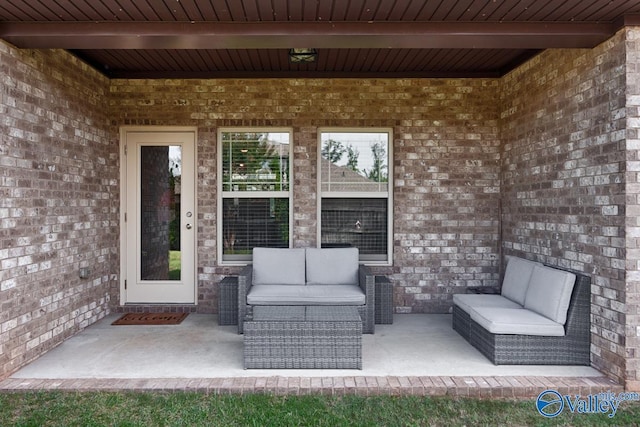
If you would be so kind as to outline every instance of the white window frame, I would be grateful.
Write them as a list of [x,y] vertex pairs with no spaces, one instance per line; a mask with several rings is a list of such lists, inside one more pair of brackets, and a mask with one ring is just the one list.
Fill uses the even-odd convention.
[[[218,264],[227,266],[234,265],[243,266],[251,263],[251,259],[224,259],[223,210],[223,199],[244,198],[248,199],[257,198],[286,198],[289,202],[289,248],[292,244],[293,226],[293,181],[292,177],[293,165],[293,129],[281,127],[225,127],[223,128],[218,128],[217,137],[217,169],[218,173],[217,186],[217,242]],[[222,135],[225,133],[289,133],[289,139],[288,186],[288,191],[224,191],[223,162],[222,156],[223,152],[223,140]]]
[[[322,223],[322,200],[325,198],[343,198],[348,199],[361,198],[374,198],[376,199],[387,198],[387,258],[378,260],[363,259],[361,255],[361,264],[387,266],[393,265],[393,145],[393,128],[379,128],[325,127],[317,129],[317,142],[318,140],[317,159],[318,163],[317,170],[317,193],[319,197],[317,205],[317,247],[321,247],[322,235],[321,236]],[[388,136],[387,157],[388,163],[388,179],[386,191],[371,192],[343,191],[323,191],[322,180],[322,135],[325,133],[386,133]]]

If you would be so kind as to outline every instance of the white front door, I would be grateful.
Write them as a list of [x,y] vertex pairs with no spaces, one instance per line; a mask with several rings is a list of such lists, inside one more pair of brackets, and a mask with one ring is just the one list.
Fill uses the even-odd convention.
[[196,230],[195,193],[195,156],[196,134],[195,130],[163,128],[146,130],[138,128],[121,130],[123,162],[123,191],[122,264],[123,280],[121,288],[121,303],[173,303],[192,304],[196,302],[195,251]]

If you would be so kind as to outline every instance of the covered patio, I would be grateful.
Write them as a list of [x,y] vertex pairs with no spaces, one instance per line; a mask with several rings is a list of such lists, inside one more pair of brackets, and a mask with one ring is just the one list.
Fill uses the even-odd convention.
[[242,335],[238,335],[235,326],[218,326],[214,315],[191,314],[179,325],[155,326],[118,326],[110,325],[119,315],[109,315],[0,383],[0,389],[12,390],[66,389],[79,390],[201,390],[220,393],[224,392],[327,393],[457,395],[462,396],[531,398],[548,388],[575,392],[584,395],[605,391],[623,391],[622,387],[593,368],[586,366],[495,366],[451,329],[451,316],[444,314],[397,315],[393,325],[379,325],[375,335],[363,336],[363,369],[242,369]]
[[[0,305],[0,378],[4,389],[27,387],[100,388],[210,388],[221,391],[309,389],[349,389],[467,393],[531,393],[541,377],[542,386],[640,390],[640,136],[640,5],[635,1],[584,0],[554,1],[435,2],[414,0],[328,1],[160,1],[153,4],[115,1],[6,0],[0,7]],[[263,186],[262,214],[270,223],[268,232],[295,248],[322,246],[326,207],[342,208],[344,196],[360,202],[352,193],[334,195],[322,186],[324,136],[344,132],[375,132],[386,135],[387,176],[376,178],[389,187],[377,192],[376,219],[383,247],[366,262],[393,282],[393,309],[399,321],[365,338],[365,345],[402,349],[413,356],[406,359],[366,352],[364,376],[313,373],[300,377],[248,374],[234,365],[240,338],[211,321],[218,308],[220,280],[238,273],[248,261],[246,253],[228,254],[237,237],[225,227],[228,212],[239,212],[252,194],[234,195],[235,187],[225,180],[224,141],[237,130],[246,134],[277,133],[284,138],[268,145],[288,168],[279,175],[288,184],[273,198]],[[509,254],[587,275],[591,278],[591,368],[557,377],[532,368],[493,367],[450,329],[452,296],[472,288],[499,285]],[[134,258],[128,236],[139,238],[127,195],[139,189],[130,172],[127,133],[187,133],[190,162],[181,183],[181,206],[186,207],[181,235],[192,238],[191,252],[181,254],[190,298],[146,299],[144,293],[133,296]],[[117,313],[162,310],[192,313],[183,328],[196,333],[202,322],[215,329],[215,342],[186,349],[208,366],[207,352],[219,355],[231,377],[213,370],[210,377],[157,378],[157,369],[141,379],[113,369],[88,380],[92,368],[51,379],[30,371],[72,348],[122,330],[107,326]],[[166,167],[150,162],[140,169],[167,174]],[[271,176],[268,167],[243,176]],[[118,337],[105,353],[118,356]],[[368,224],[356,217],[352,235]],[[159,221],[169,219],[169,211],[152,212]],[[150,172],[146,181],[168,181]],[[433,342],[444,343],[439,357]],[[98,361],[112,367],[118,359]]]

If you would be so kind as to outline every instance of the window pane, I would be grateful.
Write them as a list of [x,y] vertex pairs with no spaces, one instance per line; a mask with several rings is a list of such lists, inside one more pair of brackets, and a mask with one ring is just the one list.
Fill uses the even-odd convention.
[[321,192],[388,192],[389,170],[388,166],[389,140],[389,134],[385,132],[324,132],[321,136]]
[[289,198],[224,198],[223,203],[223,260],[250,260],[253,247],[278,247],[285,248],[289,247]]
[[[349,246],[358,247],[362,260],[386,259],[388,242],[387,235],[388,202],[386,198],[323,198],[321,210],[321,247],[340,247]],[[370,255],[380,255],[384,257],[374,257]]]
[[289,176],[288,172],[289,162],[289,133],[251,132],[222,132],[222,141],[223,191],[289,191]]
[[181,160],[182,152],[180,146],[140,146],[140,221],[139,238],[141,243],[140,256],[140,280],[181,280],[180,225],[180,200]]

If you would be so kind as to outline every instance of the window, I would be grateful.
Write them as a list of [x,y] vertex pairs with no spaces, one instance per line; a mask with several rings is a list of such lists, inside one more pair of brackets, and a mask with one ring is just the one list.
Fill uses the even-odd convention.
[[392,264],[392,176],[391,165],[392,135],[390,129],[354,130],[326,129],[319,132],[320,193],[320,237],[321,247],[358,247],[360,255],[362,262]]
[[291,208],[290,163],[291,131],[281,129],[220,129],[218,137],[220,144],[219,168],[222,172],[219,186],[221,197],[219,209],[218,250],[222,255],[222,262],[245,262],[251,260],[252,248],[257,247],[290,247]]

